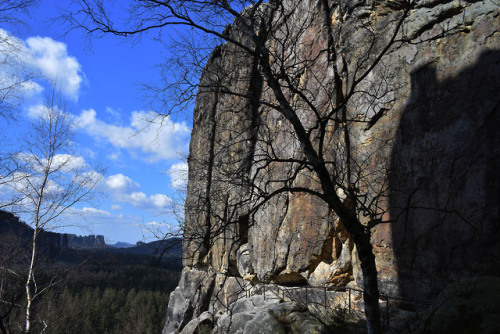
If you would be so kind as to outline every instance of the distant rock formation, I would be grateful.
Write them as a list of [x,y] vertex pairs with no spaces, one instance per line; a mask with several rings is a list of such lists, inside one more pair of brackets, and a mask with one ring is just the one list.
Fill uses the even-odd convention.
[[[98,235],[78,236],[74,234],[60,233],[47,231],[43,231],[40,236],[40,243],[45,247],[55,248],[64,247],[75,249],[94,249],[106,247],[105,239],[103,235]],[[15,236],[24,242],[30,243],[33,236],[33,228],[21,221],[18,217],[11,213],[4,211],[0,211],[0,238],[5,238],[8,236]]]
[[[373,229],[372,237],[381,293],[411,301],[430,301],[448,285],[459,278],[500,275],[500,10],[493,1],[419,1],[410,14],[403,30],[407,36],[416,37],[417,42],[392,49],[381,64],[357,89],[378,99],[361,98],[346,107],[351,118],[365,120],[351,127],[355,158],[367,163],[362,172],[371,177],[369,196],[374,199],[384,185],[392,191],[378,203],[394,223],[380,225]],[[274,101],[255,60],[232,45],[226,43],[214,51],[202,75],[194,112],[189,161],[189,177],[183,250],[185,267],[178,288],[171,294],[164,333],[193,333],[196,326],[229,311],[227,307],[239,305],[243,299],[263,288],[295,286],[361,287],[362,278],[355,246],[339,219],[315,197],[305,194],[277,197],[261,207],[254,216],[247,215],[251,185],[239,181],[259,167],[259,140],[272,141],[277,150],[295,151],[296,142],[290,130],[275,111],[255,100]],[[342,19],[345,32],[344,50],[348,56],[344,61],[352,66],[366,48],[380,48],[380,44],[368,45],[369,37],[358,23],[367,19],[382,30],[390,24],[392,6],[397,6],[397,1],[339,1],[349,9]],[[298,6],[288,20],[297,23],[296,30],[287,31],[287,38],[298,38],[295,49],[283,51],[298,59],[310,50],[326,50],[328,36],[321,22],[317,1],[287,0],[284,5]],[[329,107],[324,90],[333,80],[328,69],[326,56],[320,55],[309,73],[296,76],[319,111]],[[307,185],[315,180],[313,175],[305,168],[297,177],[297,184]],[[236,22],[225,33],[245,44]],[[229,216],[237,223],[222,226],[220,218]],[[230,87],[241,94],[224,94],[224,87]],[[277,178],[287,171],[275,169],[271,172]],[[416,309],[418,305],[400,303],[405,309]],[[252,333],[243,324],[238,333]],[[333,153],[336,149],[335,142],[329,142]],[[246,322],[253,318],[245,313]]]
[[106,245],[103,235],[98,235],[78,236],[74,234],[61,234],[61,246],[66,247],[77,249],[104,248]]

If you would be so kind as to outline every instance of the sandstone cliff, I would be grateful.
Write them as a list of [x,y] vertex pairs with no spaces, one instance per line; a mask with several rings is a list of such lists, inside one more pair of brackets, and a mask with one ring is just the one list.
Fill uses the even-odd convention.
[[[348,130],[332,123],[324,142],[329,146],[325,153],[333,160],[345,154],[346,147],[338,143],[347,130],[351,137],[349,159],[354,165],[360,189],[368,205],[373,205],[386,223],[375,226],[371,233],[382,294],[400,298],[402,307],[416,309],[423,307],[415,301],[431,301],[445,286],[461,277],[500,276],[500,191],[500,13],[498,4],[492,1],[443,1],[421,0],[411,9],[396,39],[412,42],[394,42],[377,66],[358,85],[345,110],[350,122]],[[275,100],[256,60],[237,46],[228,42],[213,52],[202,76],[196,102],[189,158],[189,177],[183,250],[185,267],[179,286],[171,296],[164,333],[189,332],[205,321],[221,328],[224,315],[214,324],[214,315],[236,305],[251,295],[262,295],[262,289],[289,286],[361,287],[362,278],[354,244],[340,221],[322,201],[308,193],[283,193],[275,196],[254,210],[256,192],[264,189],[269,193],[274,184],[293,175],[293,185],[315,190],[320,185],[311,170],[296,168],[301,149],[290,126],[273,107]],[[311,110],[328,113],[334,81],[327,52],[331,32],[325,27],[323,5],[328,4],[333,28],[341,27],[343,56],[334,66],[362,71],[390,40],[402,3],[395,1],[290,1],[283,1],[288,21],[268,40],[269,48],[295,66],[291,70],[302,92],[290,92],[288,98],[300,112],[301,121],[306,125],[313,116]],[[295,165],[265,164],[271,149],[274,156],[293,157]],[[251,45],[237,23],[226,33],[243,45]],[[333,167],[340,176],[349,167],[344,163]],[[263,33],[271,29],[262,22],[255,22]],[[253,317],[246,312],[240,323],[250,323]],[[306,94],[310,105],[304,106],[299,93]],[[258,309],[268,304],[254,301],[252,305]],[[251,326],[241,325],[245,333],[252,333]],[[298,310],[292,308],[289,312],[300,318]],[[274,5],[265,3],[263,12]],[[368,224],[370,217],[359,217]]]

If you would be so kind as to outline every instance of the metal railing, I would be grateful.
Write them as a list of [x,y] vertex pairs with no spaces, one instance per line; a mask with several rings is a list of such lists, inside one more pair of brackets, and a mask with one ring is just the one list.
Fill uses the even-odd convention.
[[[271,294],[278,298],[291,301],[310,307],[315,307],[327,309],[331,307],[345,307],[349,313],[353,312],[353,296],[365,293],[362,289],[346,287],[310,286],[285,286],[274,284],[262,284],[252,285],[248,284],[245,288],[245,297],[249,298],[256,295],[262,295],[266,300],[266,292]],[[379,299],[385,302],[385,313],[383,316],[387,329],[390,325],[390,304],[394,306],[400,303],[422,306],[426,307],[430,306],[433,302],[420,300],[410,300],[399,297],[392,296],[384,294],[380,294]],[[337,302],[343,296],[338,293],[347,293],[346,299],[343,306]]]

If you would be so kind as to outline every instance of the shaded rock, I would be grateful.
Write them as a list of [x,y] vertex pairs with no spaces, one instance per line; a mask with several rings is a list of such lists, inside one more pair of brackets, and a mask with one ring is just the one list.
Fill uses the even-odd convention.
[[216,333],[239,334],[244,333],[244,328],[256,315],[249,312],[242,312],[244,313],[231,314],[233,315],[227,314],[222,316],[217,323],[217,325],[212,332]]
[[448,286],[439,296],[434,302],[432,306],[423,314],[421,319],[415,324],[412,332],[419,333],[498,333],[500,332],[500,305],[498,302],[500,299],[500,278],[496,277],[484,277],[482,278],[465,280],[454,283]]
[[286,334],[285,329],[283,325],[278,321],[274,315],[268,312],[260,312],[254,316],[252,320],[245,324],[243,334],[264,333]]
[[209,307],[215,283],[215,273],[193,269],[185,268],[181,275],[181,279],[177,288],[171,293],[167,311],[167,316],[163,334],[179,333],[192,319],[196,318],[205,311],[207,311]]
[[[291,302],[285,302],[261,309],[255,316],[245,327],[243,334],[262,333],[315,333],[315,331],[320,332],[323,328],[317,319],[315,319],[312,315],[305,312],[297,312],[300,311],[304,311],[297,303]],[[312,330],[312,332],[302,330]]]
[[314,317],[309,314],[302,312],[292,312],[289,316],[289,322],[288,327],[291,333],[298,334],[302,333],[315,334],[325,333],[325,327],[318,319]]
[[251,297],[237,300],[230,308],[232,313],[255,312],[256,309],[260,309],[262,308],[266,309],[272,305],[277,304],[281,302],[281,298],[274,296],[269,296],[265,297],[261,295],[256,295]]
[[248,243],[246,243],[241,246],[240,247],[237,252],[237,257],[236,259],[237,263],[238,271],[241,277],[246,277],[254,274],[251,255],[249,249]]
[[[398,37],[416,37],[412,44],[397,44],[356,88],[357,94],[345,108],[347,118],[355,121],[348,125],[352,158],[360,167],[356,175],[361,196],[354,208],[373,204],[381,218],[392,223],[378,225],[370,231],[381,293],[405,299],[417,309],[416,300],[430,301],[456,277],[500,276],[500,231],[498,227],[500,195],[500,96],[500,11],[493,1],[448,1],[424,0],[410,11]],[[256,187],[272,192],[293,166],[263,166],[262,159],[268,153],[301,161],[303,157],[293,129],[274,107],[276,99],[263,78],[257,59],[229,44],[219,46],[211,56],[203,73],[194,113],[190,153],[185,235],[183,242],[185,265],[207,269],[206,276],[193,272],[195,284],[183,277],[180,284],[184,286],[172,294],[166,326],[172,330],[185,326],[205,309],[208,300],[214,314],[233,304],[240,315],[234,331],[246,330],[244,322],[258,326],[257,315],[274,331],[280,332],[284,325],[269,313],[252,309],[253,301],[242,301],[254,287],[249,282],[276,283],[286,285],[347,285],[356,289],[364,285],[356,248],[336,215],[318,198],[306,193],[279,193],[249,215]],[[321,114],[330,110],[334,79],[327,55],[328,37],[317,1],[283,0],[283,9],[293,9],[287,17],[294,24],[267,41],[270,49],[288,59],[304,61],[308,66],[291,74],[300,88],[310,96],[309,102]],[[362,73],[389,42],[402,5],[399,1],[342,1],[332,8],[333,30],[342,25],[341,34],[343,57],[334,64],[345,70],[346,81],[353,82],[352,73]],[[333,162],[329,167],[344,178],[345,147],[341,145],[344,128],[338,120],[331,120],[324,141],[326,159]],[[311,134],[313,145],[319,145],[314,126],[315,114],[291,92],[287,97],[299,111],[300,120]],[[298,171],[290,185],[321,191],[316,175],[308,167]],[[236,22],[223,33],[246,45],[251,45]],[[340,187],[335,190],[343,201],[351,201]],[[359,215],[363,224],[373,223],[371,215]],[[216,87],[231,87],[236,94],[226,94]],[[200,282],[205,280],[215,288],[211,292]],[[219,325],[230,326],[229,314]],[[254,187],[249,185],[249,177],[254,175]],[[259,9],[264,13],[273,2]],[[266,173],[255,174],[265,168]]]
[[240,298],[246,297],[251,287],[249,283],[241,278],[240,277],[228,276],[221,274],[216,274],[215,287],[210,304],[210,310],[214,313],[221,310],[225,311],[228,306],[232,304]]
[[199,317],[192,320],[186,325],[180,333],[181,334],[195,334],[199,333],[201,328],[210,329],[212,329],[214,325],[213,324],[214,316],[209,312],[207,311],[202,313]]

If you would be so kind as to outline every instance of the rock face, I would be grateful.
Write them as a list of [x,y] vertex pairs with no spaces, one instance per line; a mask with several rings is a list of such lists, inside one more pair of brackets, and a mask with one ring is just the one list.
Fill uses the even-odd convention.
[[423,333],[491,333],[498,332],[498,325],[497,320],[500,315],[500,306],[498,303],[500,296],[500,278],[496,277],[482,277],[463,280],[448,285],[427,311],[423,313],[422,318],[412,324],[412,332]]
[[78,236],[74,234],[61,234],[62,241],[62,245],[70,248],[79,249],[83,248],[85,249],[102,248],[106,246],[104,236],[102,235],[98,235]]
[[[492,1],[442,1],[422,0],[410,11],[397,38],[411,38],[411,43],[395,44],[368,76],[360,82],[346,109],[351,137],[352,159],[359,167],[358,174],[367,202],[375,203],[386,222],[371,229],[381,292],[408,301],[406,308],[420,308],[414,301],[430,301],[446,286],[457,278],[500,275],[500,174],[500,7]],[[249,298],[245,291],[259,285],[360,287],[362,280],[356,248],[340,220],[316,197],[305,192],[279,193],[253,211],[254,198],[259,189],[272,190],[272,183],[287,177],[290,170],[262,163],[271,146],[274,155],[301,159],[300,147],[288,122],[272,108],[275,98],[264,79],[257,61],[237,47],[228,43],[217,48],[212,54],[202,75],[195,108],[189,159],[189,177],[183,250],[185,268],[179,286],[171,296],[164,333],[175,333],[197,327],[203,320],[218,329],[227,322],[228,309]],[[296,79],[315,110],[327,113],[334,79],[327,56],[328,32],[324,24],[321,3],[329,3],[333,25],[342,24],[342,44],[344,56],[335,66],[362,70],[369,58],[378,54],[389,41],[401,3],[394,1],[341,1],[336,5],[328,1],[282,1],[290,13],[291,28],[268,40],[270,50],[281,51],[298,65],[304,59],[316,59],[302,72],[298,69]],[[337,140],[343,133],[341,127],[333,126],[325,142],[332,159],[345,153]],[[313,173],[305,168],[295,175],[293,185],[315,190],[319,185]],[[234,324],[249,323],[229,332],[252,332],[246,329],[258,316],[240,312]],[[243,45],[252,45],[237,22],[227,33]],[[299,111],[305,125],[312,116],[291,92],[288,99]],[[374,39],[366,25],[381,33],[379,39]],[[346,166],[340,166],[338,172],[341,176]],[[359,218],[368,223],[368,216]]]

